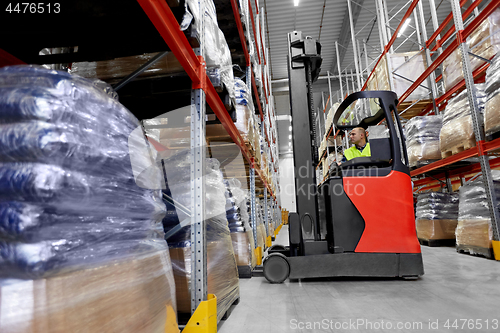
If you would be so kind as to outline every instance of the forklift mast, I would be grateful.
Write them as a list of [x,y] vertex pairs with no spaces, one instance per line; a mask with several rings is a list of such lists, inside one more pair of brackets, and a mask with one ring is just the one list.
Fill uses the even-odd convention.
[[320,236],[318,232],[320,228],[317,199],[316,167],[318,163],[314,110],[312,84],[318,78],[322,61],[321,54],[321,44],[310,37],[303,37],[301,32],[293,31],[288,34],[288,54],[287,58],[289,78],[290,103],[292,119],[295,179],[297,214],[290,214],[291,224],[302,227],[290,231],[290,238],[291,244],[297,244],[302,241],[313,240],[318,241]]

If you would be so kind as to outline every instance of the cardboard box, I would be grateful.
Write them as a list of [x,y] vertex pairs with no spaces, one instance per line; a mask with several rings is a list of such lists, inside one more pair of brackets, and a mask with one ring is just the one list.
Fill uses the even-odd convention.
[[457,226],[458,222],[457,220],[450,220],[446,219],[438,220],[434,220],[420,219],[416,221],[417,235],[419,239],[430,240],[434,240],[455,239],[455,230]]
[[469,246],[485,248],[485,249],[492,248],[492,231],[489,219],[480,219],[476,220],[459,220],[456,231],[456,242],[457,246]]
[[135,259],[77,271],[46,279],[30,280],[3,280],[0,286],[0,329],[1,333],[48,332],[54,333],[99,332],[179,332],[175,308],[175,288],[169,256],[166,249],[141,256]]
[[[231,240],[228,232],[227,237],[221,237],[221,240],[207,242],[207,283],[208,293],[217,295],[217,316],[219,321],[227,310],[239,296],[239,283],[237,267]],[[188,247],[170,247],[169,251],[173,266],[176,289],[177,309],[179,313],[186,314],[191,314],[191,246]]]
[[237,232],[231,233],[231,237],[236,260],[237,266],[251,266],[252,268],[256,266],[256,260],[254,250],[253,231],[249,230],[245,232]]

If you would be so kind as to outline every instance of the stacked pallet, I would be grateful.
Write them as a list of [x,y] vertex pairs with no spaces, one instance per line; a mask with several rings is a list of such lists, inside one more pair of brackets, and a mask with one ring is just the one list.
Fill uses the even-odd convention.
[[[500,38],[497,33],[498,27],[500,24],[500,9],[497,9],[478,26],[470,35],[467,39],[467,43],[472,53],[481,57],[484,59],[490,59],[500,50]],[[444,60],[443,65],[443,80],[446,92],[449,90],[463,79],[462,62],[459,50],[457,48],[451,55]],[[471,71],[475,70],[485,63],[482,59],[469,55],[469,59],[471,64]]]
[[405,127],[405,132],[407,140],[407,148],[409,163],[410,167],[419,167],[437,160],[441,159],[441,153],[439,145],[439,135],[442,125],[442,118],[439,114],[438,116],[417,116],[408,121]]
[[457,194],[453,194],[434,192],[421,194],[417,197],[416,213],[416,223],[417,235],[421,243],[428,246],[451,245],[455,244],[455,231],[458,221],[458,212],[459,198]]
[[2,296],[0,310],[0,332],[74,332],[82,330],[108,332],[177,332],[175,289],[168,249],[161,224],[166,209],[160,198],[161,176],[159,168],[152,164],[149,149],[138,120],[115,99],[110,87],[100,81],[91,81],[60,72],[25,66],[0,69],[0,186],[0,292]]
[[[457,153],[475,146],[476,142],[472,123],[471,110],[468,99],[467,90],[465,90],[449,101],[444,111],[442,127],[439,136],[439,141],[442,158],[446,158]],[[476,84],[475,87],[478,100],[479,111],[482,113],[486,101],[485,84]]]
[[[399,53],[389,54],[383,57],[377,65],[367,84],[367,90],[371,91],[376,90],[391,90],[390,80],[393,84],[393,89],[400,98],[403,95],[415,80],[420,77],[427,68],[424,51],[414,51],[416,52]],[[400,105],[398,109],[400,112],[404,110],[416,101],[423,100],[421,104],[415,105],[409,110],[402,114],[403,117],[408,119],[422,112],[423,108],[429,104],[430,100],[429,90],[423,86],[429,86],[427,78],[423,84],[416,88],[408,97],[405,102]],[[372,110],[378,110],[378,106],[372,105]]]
[[500,131],[500,61],[500,55],[497,55],[493,60],[491,65],[488,69],[486,73],[485,92],[487,95],[484,114],[484,120],[485,134],[488,136],[492,136]]
[[[456,237],[457,251],[483,256],[489,258],[493,258],[491,241],[493,236],[492,234],[490,212],[489,212],[487,195],[482,177],[479,178],[461,187],[459,191],[460,200],[459,203],[459,210],[458,225],[456,231]],[[494,189],[497,202],[500,198],[500,175],[498,170],[492,170]]]
[[253,231],[250,225],[250,218],[247,209],[247,204],[249,200],[248,193],[241,189],[241,182],[234,178],[226,181],[226,210],[233,247],[240,277],[251,277],[251,272],[256,265],[255,249]]
[[[191,163],[191,155],[190,150],[184,150],[162,161],[166,180],[166,187],[163,191],[167,211],[163,223],[172,261],[176,286],[177,306],[180,320],[188,319],[191,314],[191,219],[190,211],[191,203],[191,182],[189,170]],[[203,180],[205,184],[205,215],[207,250],[207,263],[208,293],[217,295],[217,317],[219,321],[239,298],[238,272],[226,212],[226,188],[224,184],[219,162],[214,159],[207,159]]]

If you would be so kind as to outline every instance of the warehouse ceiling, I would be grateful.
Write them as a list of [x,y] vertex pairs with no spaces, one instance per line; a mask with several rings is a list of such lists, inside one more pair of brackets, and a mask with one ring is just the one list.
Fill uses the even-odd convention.
[[[260,0],[259,5],[264,11],[267,18],[266,33],[266,43],[269,50],[270,72],[273,83],[272,87],[275,98],[275,106],[277,115],[290,115],[290,111],[287,78],[287,34],[293,30],[302,31],[303,35],[317,39],[323,45],[321,50],[323,61],[320,78],[314,85],[314,100],[316,107],[323,109],[323,104],[328,98],[330,88],[334,96],[339,89],[339,83],[337,79],[332,79],[329,87],[326,78],[328,72],[332,75],[338,75],[337,55],[334,42],[338,43],[340,66],[342,72],[356,73],[352,43],[347,0],[299,0],[299,5],[294,7],[294,0]],[[376,17],[376,0],[356,0],[351,2],[356,43],[360,51],[358,55],[360,69],[364,74],[365,79],[381,53],[381,43],[379,37],[379,29]],[[421,50],[415,30],[415,15],[412,13],[410,23],[401,37],[397,38],[393,48],[395,53]],[[397,27],[411,2],[407,0],[386,0],[388,16],[393,18],[389,20],[390,31]],[[279,150],[281,154],[289,152],[289,117],[280,117],[278,121],[278,132]],[[449,0],[435,0],[439,23],[451,12],[451,6]],[[434,32],[430,13],[429,0],[421,0],[426,24],[427,37]],[[353,83],[350,77],[348,81],[343,80],[344,94],[348,84],[349,92],[353,90]]]

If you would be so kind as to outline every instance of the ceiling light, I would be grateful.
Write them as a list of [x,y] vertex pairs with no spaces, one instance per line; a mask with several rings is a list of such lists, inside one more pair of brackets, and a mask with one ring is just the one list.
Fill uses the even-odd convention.
[[292,131],[292,126],[289,126],[289,130]]
[[397,36],[398,38],[401,37],[402,34],[409,24],[411,20],[411,18],[408,18],[404,23],[399,32]]
[[298,6],[299,4],[299,0],[294,0],[294,6]]
[[292,135],[289,135],[289,139],[291,140],[292,139]]

